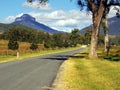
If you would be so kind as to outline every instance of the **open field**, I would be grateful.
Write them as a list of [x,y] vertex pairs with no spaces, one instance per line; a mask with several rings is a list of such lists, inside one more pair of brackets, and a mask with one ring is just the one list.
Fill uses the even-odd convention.
[[[10,50],[8,50],[8,41],[6,40],[0,40],[0,55],[16,55],[16,51]],[[30,50],[29,46],[30,48],[30,43],[24,42],[19,42],[19,50],[18,50],[21,54],[25,53],[34,52],[31,50]],[[38,51],[41,50],[45,49],[43,44],[40,44],[38,47]]]
[[24,58],[33,57],[42,55],[55,53],[62,52],[66,51],[73,50],[80,48],[80,46],[71,48],[63,48],[53,49],[55,50],[51,49],[45,49],[43,45],[41,45],[43,44],[39,45],[39,49],[35,51],[33,51],[29,49],[30,43],[26,43],[26,42],[19,43],[19,49],[20,55],[19,53],[19,58],[16,57],[16,51],[9,50],[7,49],[7,45],[8,41],[4,40],[0,40],[0,62],[4,62],[14,60],[18,60]]
[[[120,90],[120,61],[116,61],[106,60],[101,57],[102,54],[100,52],[100,59],[93,60],[89,60],[86,56],[87,53],[85,51],[84,53],[80,53],[78,54],[66,61],[64,63],[61,67],[60,72],[57,77],[53,86],[56,88],[53,90]],[[119,48],[117,47],[112,47],[110,54],[117,54],[112,52],[118,51]]]

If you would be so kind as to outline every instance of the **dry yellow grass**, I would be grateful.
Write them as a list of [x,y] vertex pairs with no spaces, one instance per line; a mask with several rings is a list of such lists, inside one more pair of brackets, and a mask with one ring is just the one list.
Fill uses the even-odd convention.
[[[8,41],[6,40],[0,40],[0,55],[15,55],[16,53],[16,51],[10,50],[8,50]],[[31,44],[26,42],[19,42],[19,51],[21,54],[30,52],[34,52],[31,50],[29,49],[31,48],[29,48]],[[44,45],[43,44],[39,44],[38,47],[39,49],[37,50],[43,50],[44,49]]]
[[[60,70],[61,70],[57,77],[57,78],[54,85],[52,86],[55,86],[54,90],[120,90],[120,62],[114,62],[101,59],[95,60],[88,60],[85,58],[77,58],[73,57],[75,58],[70,58],[69,60],[65,61],[63,65],[62,65]],[[79,57],[82,54],[78,54]]]
[[7,49],[7,45],[8,41],[4,40],[0,40],[0,49],[1,47],[0,54],[0,63],[10,61],[16,60],[20,60],[24,58],[26,58],[38,56],[42,55],[55,53],[67,51],[78,49],[80,46],[72,48],[63,48],[53,49],[55,50],[51,49],[45,49],[43,44],[39,44],[38,48],[39,47],[37,50],[33,51],[29,49],[30,45],[30,43],[23,42],[19,42],[19,57],[16,57],[16,51],[10,50]]

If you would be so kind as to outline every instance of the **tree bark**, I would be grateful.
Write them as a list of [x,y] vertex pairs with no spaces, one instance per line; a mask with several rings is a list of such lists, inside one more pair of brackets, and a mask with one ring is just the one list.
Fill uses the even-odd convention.
[[102,18],[104,10],[104,5],[101,4],[98,10],[94,10],[93,13],[93,18],[92,16],[93,20],[93,27],[92,31],[91,40],[90,48],[89,57],[90,59],[97,58],[98,58],[97,51],[98,40],[99,32],[100,29],[99,29]]
[[108,30],[109,32],[108,25],[108,20],[107,22],[108,15],[106,14],[103,19],[103,24],[104,36],[104,46],[105,44],[104,48],[104,52],[108,52],[109,46],[110,46],[109,43],[109,37]]
[[97,22],[97,18],[98,18],[100,17],[95,17],[93,21],[93,26],[91,38],[90,50],[89,54],[89,58],[97,58],[98,57],[97,52],[97,46],[98,42],[99,28],[99,23]]

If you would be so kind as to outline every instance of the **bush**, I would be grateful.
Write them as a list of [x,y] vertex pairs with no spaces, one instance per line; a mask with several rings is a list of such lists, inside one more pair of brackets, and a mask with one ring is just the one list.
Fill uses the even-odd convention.
[[14,50],[18,50],[19,46],[18,42],[15,40],[10,39],[8,43],[8,49]]
[[110,61],[111,57],[112,56],[104,56],[104,59],[109,59]]
[[119,55],[115,55],[111,58],[113,62],[114,61],[119,61],[120,60],[120,56]]
[[112,61],[120,61],[120,56],[118,55],[111,56],[113,55],[109,56],[111,55],[107,56],[104,56],[104,60],[105,59]]
[[36,43],[32,43],[30,47],[31,50],[35,50],[38,49],[38,45]]

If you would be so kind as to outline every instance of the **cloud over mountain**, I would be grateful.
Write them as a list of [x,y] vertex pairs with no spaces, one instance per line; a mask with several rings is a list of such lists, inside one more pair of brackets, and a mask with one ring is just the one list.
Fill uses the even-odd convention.
[[70,30],[74,28],[82,28],[86,25],[90,25],[92,23],[91,16],[92,15],[88,15],[84,12],[82,12],[75,10],[71,10],[67,12],[66,12],[62,10],[57,10],[50,13],[45,12],[47,13],[37,13],[33,12],[29,14],[35,17],[36,17],[37,21],[40,22],[45,23],[50,26],[57,28],[60,30],[67,28],[71,29]]
[[[57,11],[45,12],[29,12],[28,14],[36,18],[36,21],[40,22],[49,26],[55,28],[59,30],[63,31],[67,30],[65,31],[70,31],[74,28],[78,28],[80,29],[86,26],[87,24],[87,26],[91,24],[92,23],[91,16],[92,15],[87,15],[86,12],[83,12],[75,10],[66,11],[60,10],[55,10]],[[8,16],[5,21],[9,23],[14,21],[15,19],[15,18],[19,17],[23,15],[23,13],[20,14],[15,16]]]

